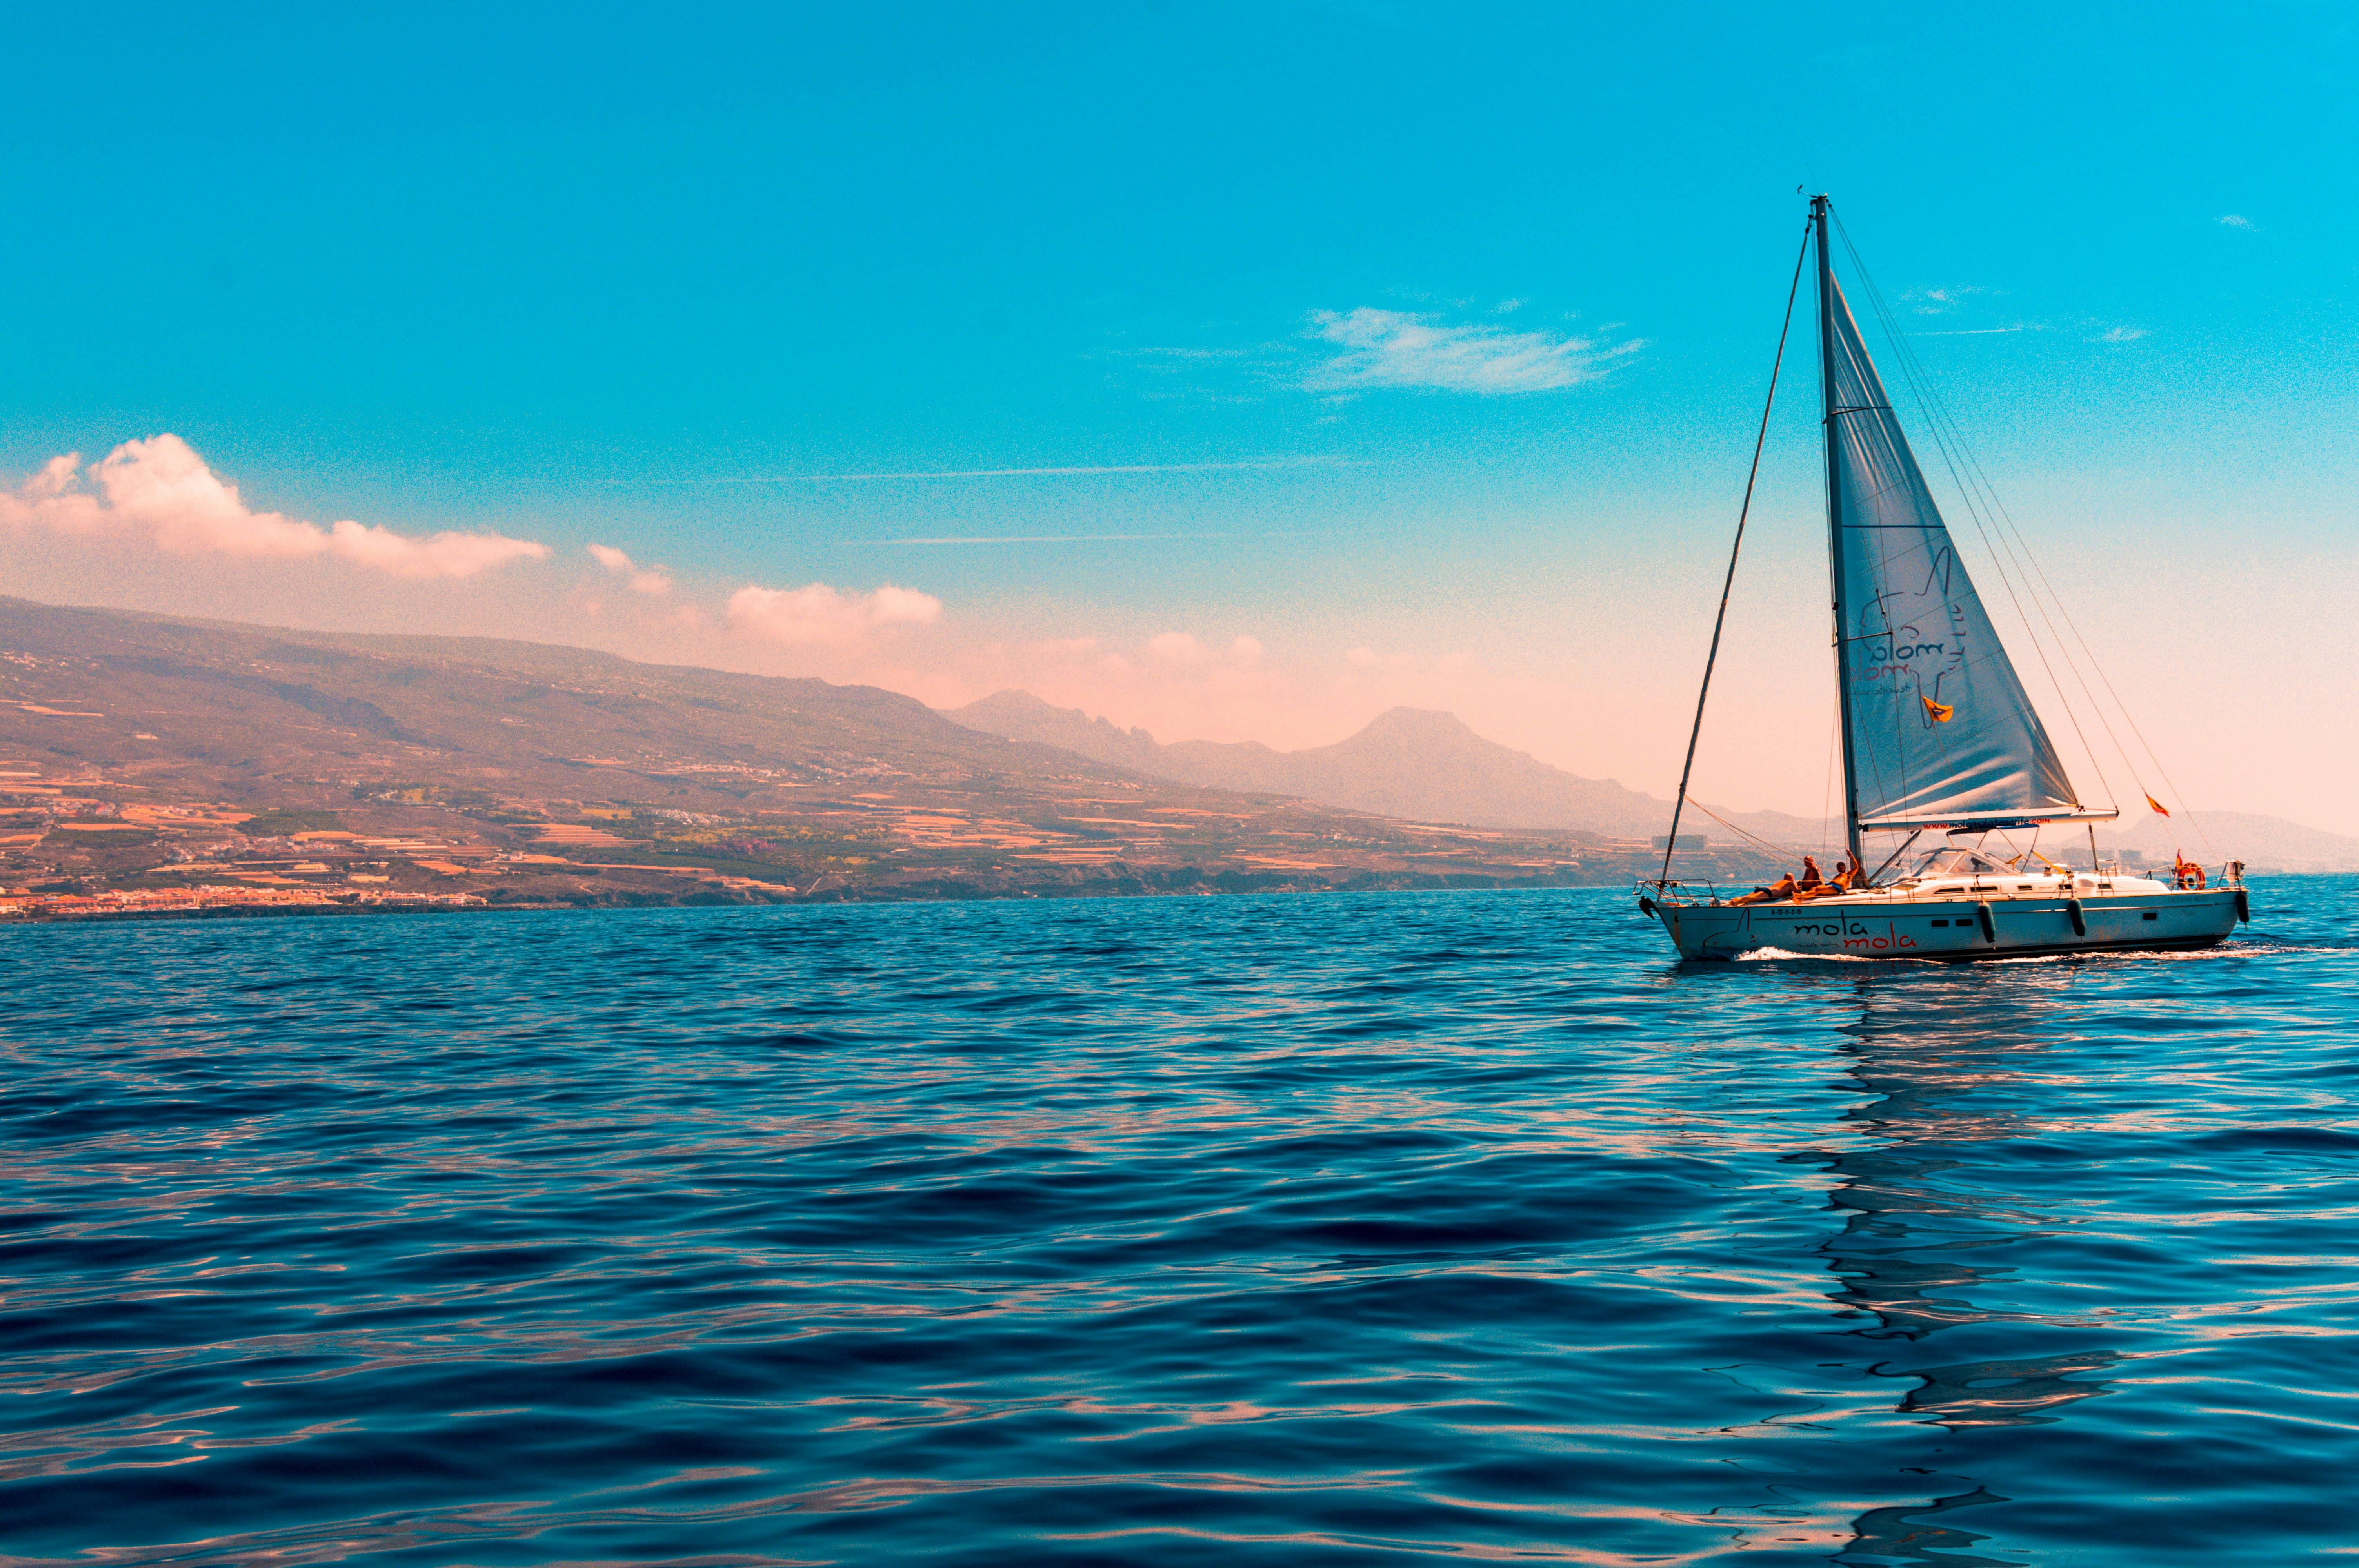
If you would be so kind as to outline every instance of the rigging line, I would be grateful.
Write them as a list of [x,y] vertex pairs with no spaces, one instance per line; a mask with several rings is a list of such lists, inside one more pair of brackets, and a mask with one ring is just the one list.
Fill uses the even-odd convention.
[[[1913,797],[1918,793],[1912,783],[1916,753],[1923,749],[1912,743],[1912,737],[1906,726],[1896,726],[1887,737],[1892,745],[1891,759],[1899,775],[1897,787],[1883,775],[1884,758],[1871,754],[1870,766],[1875,770],[1879,799],[1886,804],[1881,809],[1888,810],[1892,802]],[[1879,529],[1865,542],[1874,547],[1878,584],[1893,582],[1896,557],[1890,542]],[[1893,629],[1887,607],[1880,597],[1875,602],[1885,631],[1868,635],[1891,638]],[[1906,475],[1897,470],[1891,481],[1874,493],[1878,497],[1892,490],[1906,488]],[[1942,769],[1944,746],[1940,736],[1930,741],[1935,770]],[[1882,411],[1897,426],[1887,404],[1863,406]],[[1905,698],[1893,692],[1890,700],[1905,704]],[[1905,559],[1912,551],[1904,547],[1897,558]],[[1859,395],[1866,395],[1864,384]],[[1914,531],[1922,534],[1921,525]]]
[[[2054,589],[2019,526],[1980,465],[1970,447],[1963,454],[1987,493],[1991,505],[2006,530],[2014,533],[2031,573],[2037,576],[2038,585],[2080,646],[2086,661],[2169,791],[2180,799],[2185,811],[2185,797],[2170,776],[2159,754],[2145,736],[2133,710],[2120,697],[2104,666],[2070,613],[2062,597]],[[2075,663],[2074,667],[2093,707],[2141,793],[2146,793],[2138,766],[2113,728],[2104,705],[2099,703]],[[2196,815],[2187,811],[2188,822],[2209,851],[2213,849]],[[2064,639],[2058,637],[2060,647]],[[2071,662],[2067,649],[2068,663]]]
[[[2119,738],[2105,704],[2098,698],[2082,666],[2083,659],[2105,685],[2117,708],[2122,706],[2093,652],[2071,618],[2020,527],[2012,517],[1954,416],[1939,395],[1914,350],[1887,318],[1886,330],[1896,332],[1896,351],[1940,442],[1944,428],[1964,471],[1952,478],[1971,481],[1977,493],[1965,498],[1979,524],[1987,521],[2034,607],[2038,609],[2059,654],[2076,680],[2091,709],[2140,792],[2144,791],[2139,767]],[[2109,797],[2114,794],[2104,769],[2082,732],[2068,698],[2067,712]],[[2071,643],[2055,626],[2060,614],[2081,645],[2082,658],[2074,658]]]
[[2208,852],[2214,849],[2196,814],[2186,808],[2184,796],[2157,751],[2144,734],[2130,707],[2120,697],[2102,662],[2071,617],[2061,595],[2055,590],[2017,524],[1995,490],[1984,478],[1993,507],[2006,531],[2012,531],[2021,546],[2024,560],[2027,563],[2027,582],[2033,577],[2047,598],[2043,604],[2035,591],[2035,603],[2042,603],[2042,612],[2098,718],[2141,794],[2147,793],[2138,765],[2113,726],[2104,705],[2099,702],[2060,633],[2056,633],[2047,606],[2050,604],[2071,632],[2087,663],[2169,793],[2180,800],[2183,814]]
[[2065,689],[2055,680],[2036,627],[2031,623],[2008,569],[2012,557],[1995,540],[1976,492],[1959,467],[1963,436],[1930,384],[1930,380],[1914,351],[1838,217],[1835,225],[1862,284],[1864,297],[1891,342],[1893,357],[1927,422],[1927,428],[1993,561],[1996,572],[2060,698]]
[[1959,467],[1962,456],[1968,458],[1962,433],[1930,384],[1930,379],[1899,326],[1889,306],[1837,218],[1837,228],[1862,283],[1864,297],[1891,341],[1893,362],[1898,365],[1964,504],[2036,650],[2061,697],[2065,689],[2054,680],[2036,628],[2030,622],[2008,569],[2014,557],[1995,541],[1977,491]]
[[[2007,568],[2015,557],[2002,533],[1995,542],[1995,522],[1987,522],[1975,492],[1961,472],[1958,456],[1952,452],[1952,442],[1972,460],[1962,431],[1930,388],[1930,379],[1914,354],[1883,296],[1838,218],[1834,224],[1862,284],[1869,305],[1892,342],[1895,357],[1927,421],[1927,426],[2006,589],[2071,728],[2109,799],[2115,795],[2094,750],[2088,741],[2067,690],[2054,674],[2052,662],[2016,589],[2014,576],[2025,576],[2024,593],[2038,602],[2018,561],[2012,575]],[[2087,693],[2086,685],[2050,621],[2049,628],[2061,655]],[[2093,709],[2097,707],[2093,692],[2087,694]]]
[[[2024,554],[2043,589],[2076,641],[2080,644],[2088,663],[2158,772],[2163,775],[2166,784],[2170,783],[2160,759],[2137,726],[2134,714],[2114,687],[2103,664],[2098,658],[2084,633],[2081,633],[2062,598],[2053,588],[2026,541],[2024,545]],[[2136,762],[2113,731],[2110,722],[2106,721],[2107,730],[2132,773],[2134,783],[2144,788]],[[2022,531],[1994,490],[1993,498],[1995,509],[2006,527],[2021,538]],[[2101,706],[2098,710],[2102,720],[2104,712]],[[2094,706],[2095,699],[2093,692],[2090,698]]]
[[[2135,722],[2088,643],[2073,622],[2024,535],[1984,469],[1973,447],[1885,302],[1846,233],[1843,236],[1853,261],[1868,286],[1871,301],[1893,342],[1896,355],[1959,487],[1969,512],[1996,561],[1999,550],[1993,547],[1992,534],[2007,553],[2000,567],[2002,580],[2013,594],[2013,583],[2006,581],[2008,563],[2023,580],[2024,591],[2039,612],[2059,654],[2075,677],[2089,706],[2138,789],[2144,791],[2140,770],[2113,726],[2105,704],[2099,700],[2068,641],[2055,627],[2060,614],[2081,646],[2082,654],[2136,733]],[[2060,684],[2055,683],[2076,734],[2109,797],[2114,794]],[[2053,684],[2055,677],[2019,600],[2017,606]],[[2159,772],[2159,758],[2146,747]]]
[[1894,849],[1868,879],[1868,885],[1872,887],[1879,878],[1905,855],[1927,829],[1920,827],[1915,830]]
[[1685,802],[1703,718],[1710,682],[1720,643],[1764,446],[1803,264],[1807,258],[1812,226],[1806,222],[1803,241],[1797,260],[1756,439],[1707,659],[1667,844],[1661,880],[1667,882],[1673,855],[1676,851],[1680,817]]
[[1829,854],[1828,838],[1832,830],[1832,784],[1841,718],[1839,706],[1831,716],[1825,779],[1822,795],[1821,854]]
[[1790,852],[1790,847],[1775,845],[1753,834],[1721,816],[1701,803],[1690,799],[1686,802],[1715,822],[1767,853],[1781,857]]
[[[1979,485],[1992,532],[1995,534],[2057,650],[2082,691],[2089,708],[2136,788],[2145,793],[2140,767],[2120,738],[2105,702],[2100,700],[2089,679],[2092,669],[2106,687],[2116,708],[2122,706],[2093,652],[2074,625],[2019,525],[2016,524],[1962,432],[1955,430],[1955,418],[1944,408],[1940,416],[1951,424],[1962,464]],[[2068,697],[2067,711],[2106,793],[2119,803],[2101,762],[2088,742]],[[2056,626],[2060,615],[2074,633],[2071,641]],[[2073,653],[2073,640],[2080,643],[2080,657]]]

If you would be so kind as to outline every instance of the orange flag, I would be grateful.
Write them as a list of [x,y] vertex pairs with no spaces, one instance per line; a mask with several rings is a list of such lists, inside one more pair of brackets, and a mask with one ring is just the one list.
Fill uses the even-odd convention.
[[1920,695],[1920,698],[1933,721],[1939,723],[1950,722],[1954,711],[1953,705],[1941,704]]
[[2147,803],[2154,812],[2168,816],[2172,814],[2148,793],[2146,797]]

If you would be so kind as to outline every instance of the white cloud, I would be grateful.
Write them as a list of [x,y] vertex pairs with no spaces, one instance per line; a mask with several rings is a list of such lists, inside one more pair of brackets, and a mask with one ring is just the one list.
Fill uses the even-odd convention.
[[891,627],[929,624],[939,618],[942,604],[934,596],[885,583],[870,594],[845,593],[825,584],[814,583],[794,589],[772,589],[748,584],[727,601],[726,613],[731,626],[742,633],[773,642],[795,644],[843,644],[856,642],[875,631]]
[[1260,660],[1265,653],[1264,646],[1259,640],[1248,635],[1238,635],[1231,643],[1231,653],[1234,659],[1240,664],[1252,664]]
[[54,458],[14,493],[0,493],[0,523],[87,536],[137,538],[174,555],[218,554],[277,559],[338,558],[389,575],[415,579],[464,578],[516,559],[547,557],[547,546],[498,535],[444,532],[420,537],[344,519],[323,530],[317,524],[246,507],[234,485],[222,479],[186,443],[169,433],[124,443],[85,472],[77,453]]
[[1148,638],[1147,645],[1148,652],[1158,659],[1168,664],[1193,664],[1202,661],[1206,652],[1197,638],[1184,633],[1169,632]]
[[335,523],[325,546],[328,552],[395,576],[408,578],[463,578],[517,558],[545,558],[549,553],[547,546],[493,534],[464,534],[448,531],[419,538],[397,534],[380,525],[365,525],[347,520]]
[[586,546],[588,551],[611,575],[626,576],[633,589],[645,594],[662,595],[669,592],[672,585],[669,573],[662,568],[649,568],[636,566],[626,553],[618,548],[593,543]]
[[1545,331],[1511,332],[1491,324],[1449,325],[1424,316],[1364,308],[1346,313],[1322,311],[1312,316],[1312,336],[1343,350],[1312,369],[1303,384],[1313,390],[1347,391],[1383,386],[1420,387],[1496,395],[1549,390],[1604,377],[1614,360],[1644,347],[1641,340],[1605,347],[1592,338],[1556,337]]
[[2222,225],[2249,231],[2255,230],[2256,226],[2252,221],[2244,216],[2236,214],[2225,214],[2216,220]]

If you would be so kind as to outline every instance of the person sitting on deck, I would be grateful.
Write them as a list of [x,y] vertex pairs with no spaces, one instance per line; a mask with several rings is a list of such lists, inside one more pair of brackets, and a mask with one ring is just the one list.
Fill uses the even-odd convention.
[[1824,884],[1824,878],[1812,857],[1804,855],[1803,869],[1799,885],[1800,892],[1810,893]]
[[1839,897],[1852,891],[1859,881],[1859,872],[1839,860],[1833,878],[1796,894],[1798,902],[1817,898]]
[[1783,875],[1777,882],[1767,888],[1756,888],[1752,892],[1730,901],[1734,904],[1748,904],[1768,902],[1777,902],[1796,898],[1800,891],[1793,874],[1789,872]]

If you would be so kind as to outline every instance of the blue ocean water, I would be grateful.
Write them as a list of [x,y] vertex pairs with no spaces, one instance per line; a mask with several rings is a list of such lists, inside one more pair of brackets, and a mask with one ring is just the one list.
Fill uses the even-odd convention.
[[1620,891],[944,904],[33,927],[1,932],[0,1563],[1303,1563],[1506,1558],[1583,1563],[2277,1563],[2359,1549],[2359,880],[2256,883],[2253,926],[2212,954],[1942,967],[1776,960],[1680,967]]

